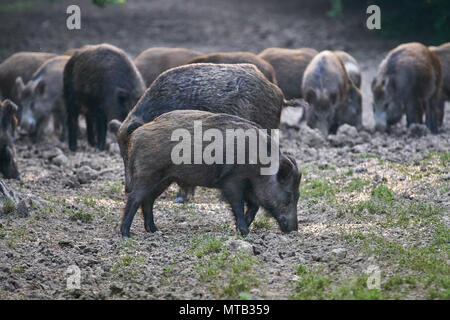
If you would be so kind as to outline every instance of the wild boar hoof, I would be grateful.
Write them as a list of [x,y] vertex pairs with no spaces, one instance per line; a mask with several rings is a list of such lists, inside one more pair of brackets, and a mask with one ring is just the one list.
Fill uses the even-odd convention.
[[158,231],[158,229],[154,224],[153,226],[149,225],[145,225],[145,229],[147,232],[151,232],[154,233]]

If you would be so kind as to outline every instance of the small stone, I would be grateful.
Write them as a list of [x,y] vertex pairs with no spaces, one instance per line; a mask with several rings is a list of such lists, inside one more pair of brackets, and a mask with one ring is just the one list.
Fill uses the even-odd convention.
[[110,296],[116,295],[117,294],[121,294],[123,292],[123,288],[122,284],[115,282],[111,284],[109,290],[110,288]]
[[83,166],[77,170],[76,176],[77,176],[78,180],[81,184],[85,184],[88,183],[96,178],[97,178],[98,175],[97,171],[93,170],[91,167],[87,166]]
[[300,129],[298,134],[301,141],[303,143],[311,147],[317,147],[326,144],[326,141],[318,129],[312,129],[310,128],[306,125],[300,127]]
[[312,254],[311,258],[312,258],[313,261],[320,262],[322,259],[322,255],[317,253],[316,254]]
[[340,259],[344,259],[345,258],[347,254],[347,250],[343,248],[336,248],[338,249],[334,249],[330,252]]
[[62,150],[56,147],[53,148],[49,150],[45,150],[47,151],[42,152],[42,157],[45,159],[51,160],[56,157],[63,154]]
[[249,254],[253,255],[253,246],[249,243],[245,241],[237,239],[233,240],[229,240],[225,242],[225,244],[229,249],[230,250],[234,252],[241,251],[243,251]]
[[55,157],[51,160],[53,164],[60,167],[63,166],[67,166],[69,161],[69,159],[63,154],[61,154]]

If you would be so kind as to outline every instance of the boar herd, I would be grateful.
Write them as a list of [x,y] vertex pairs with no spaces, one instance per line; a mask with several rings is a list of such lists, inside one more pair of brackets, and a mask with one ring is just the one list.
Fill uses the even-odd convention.
[[[265,142],[274,143],[269,129],[279,128],[282,109],[286,106],[303,107],[305,123],[323,134],[335,133],[340,125],[348,124],[362,130],[361,68],[353,56],[343,51],[317,51],[311,48],[292,49],[268,48],[257,54],[246,52],[223,52],[207,54],[183,48],[150,48],[138,55],[134,61],[121,49],[108,44],[98,44],[69,50],[59,55],[51,53],[21,52],[14,54],[0,64],[0,170],[5,178],[19,178],[19,172],[15,157],[14,142],[17,134],[34,143],[40,142],[51,119],[54,131],[75,153],[79,136],[79,114],[83,115],[86,122],[86,132],[89,145],[104,151],[108,129],[116,136],[124,166],[127,200],[119,232],[124,237],[129,237],[131,224],[138,209],[142,209],[146,231],[157,232],[153,217],[153,202],[174,182],[181,187],[175,202],[189,201],[197,186],[219,189],[231,207],[239,234],[246,235],[260,206],[274,217],[283,233],[297,230],[297,207],[301,174],[294,159],[281,153],[277,158],[279,163],[277,172],[272,175],[260,175],[260,164],[174,164],[170,157],[174,144],[170,135],[180,127],[194,133],[194,122],[201,121],[204,128],[213,128],[221,132],[231,129],[266,129]],[[435,47],[427,47],[419,43],[405,43],[391,50],[381,63],[371,85],[376,130],[387,132],[406,115],[407,125],[424,123],[435,135],[443,123],[445,101],[450,101],[450,43]]]

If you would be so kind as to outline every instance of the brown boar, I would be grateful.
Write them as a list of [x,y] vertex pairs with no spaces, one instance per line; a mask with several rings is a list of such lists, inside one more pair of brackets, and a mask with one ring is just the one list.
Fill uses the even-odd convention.
[[347,99],[349,88],[349,79],[342,61],[337,55],[330,51],[322,51],[314,57],[304,72],[302,87],[302,91],[306,100],[310,105],[306,113],[306,120],[308,125],[312,128],[318,128],[326,137],[330,132],[334,133],[340,118],[340,114]]
[[426,118],[426,124],[432,133],[437,133],[438,122],[437,119],[438,100],[442,84],[442,75],[440,62],[438,57],[425,46],[416,42],[400,45],[389,52],[385,58],[380,64],[377,74],[372,82],[372,90],[374,99],[373,104],[373,109],[375,121],[375,128],[380,131],[389,131],[391,126],[395,124],[401,120],[402,116],[406,113],[407,125],[414,123],[423,123],[423,115],[425,112]]
[[19,177],[19,173],[18,168],[16,162],[16,157],[14,145],[14,131],[16,130],[18,121],[16,117],[18,110],[18,105],[7,99],[2,102],[0,100],[0,171],[4,177],[8,179],[13,178],[14,179]]
[[70,150],[76,151],[77,147],[78,119],[79,113],[83,113],[86,118],[88,141],[91,146],[96,146],[100,150],[104,150],[108,122],[114,119],[124,120],[130,109],[134,106],[145,90],[145,84],[139,72],[133,62],[123,50],[108,44],[86,46],[76,51],[66,64],[63,75],[63,87],[64,99],[67,110],[69,145]]
[[[117,121],[111,123],[110,128],[118,134],[118,141],[125,168],[125,189],[129,189],[129,176],[127,172],[127,155],[129,136],[138,127],[153,120],[158,116],[169,111],[190,109],[221,113],[233,114],[256,123],[265,129],[274,129],[279,127],[281,110],[284,102],[283,95],[280,89],[269,81],[254,65],[248,64],[192,64],[170,69],[160,75],[147,90],[122,124]],[[176,201],[183,201],[184,197],[179,197]]]
[[[282,155],[276,147],[276,152],[279,156],[278,169],[266,175],[261,173],[261,161],[249,162],[250,142],[245,142],[245,163],[237,164],[237,139],[223,139],[220,144],[225,151],[213,162],[207,164],[203,161],[196,164],[192,162],[194,155],[188,157],[190,161],[174,164],[173,153],[177,143],[173,138],[173,134],[179,129],[187,131],[191,138],[187,143],[189,148],[195,148],[194,122],[199,120],[204,131],[212,129],[225,138],[229,130],[257,131],[262,128],[254,123],[235,116],[194,110],[179,110],[163,114],[151,122],[140,127],[131,135],[128,153],[130,178],[130,189],[120,228],[120,232],[123,237],[129,237],[131,224],[137,209],[141,207],[144,217],[144,225],[147,232],[157,231],[153,216],[153,206],[156,199],[173,182],[183,185],[208,187],[221,190],[225,199],[230,205],[235,218],[237,230],[244,236],[249,233],[249,228],[259,208],[263,207],[275,218],[283,232],[298,231],[297,208],[301,176],[294,159]],[[264,147],[271,148],[276,141],[263,132]],[[228,147],[233,149],[234,161],[225,160],[225,153],[228,153]],[[202,141],[201,152],[205,151],[206,143]],[[244,215],[244,204],[248,206]]]
[[18,100],[16,89],[16,79],[20,76],[25,83],[31,79],[35,71],[46,61],[56,56],[55,54],[42,52],[19,52],[12,55],[0,64],[0,88],[1,96],[5,99],[9,99],[15,102],[19,108],[18,117],[20,121],[21,106]]
[[429,47],[432,52],[437,55],[440,61],[442,72],[442,87],[439,98],[438,103],[438,110],[437,108],[438,114],[437,116],[438,120],[438,126],[442,126],[444,117],[445,101],[450,102],[450,43],[445,43],[440,46],[436,47]]
[[306,68],[311,61],[318,52],[316,50],[309,48],[294,49],[276,48],[268,48],[257,55],[272,65],[274,69],[278,84],[287,99],[293,99],[304,98],[301,91],[303,75]]
[[182,48],[176,48],[156,47],[154,48],[149,48],[138,55],[134,61],[144,80],[147,88],[149,87],[156,78],[163,72],[169,69],[186,64],[190,60],[202,54],[202,53],[188,49]]
[[22,106],[22,115],[20,123],[20,132],[30,136],[34,142],[39,140],[51,116],[53,116],[54,129],[59,135],[61,141],[64,141],[67,123],[66,116],[66,109],[64,104],[63,91],[63,75],[64,67],[71,56],[62,55],[48,60],[35,72],[31,80],[25,85],[21,77],[16,78],[17,89],[19,100]]

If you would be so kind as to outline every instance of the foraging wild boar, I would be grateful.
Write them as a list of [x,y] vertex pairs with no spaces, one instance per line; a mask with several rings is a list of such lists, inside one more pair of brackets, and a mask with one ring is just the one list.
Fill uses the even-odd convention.
[[[97,143],[98,150],[104,150],[108,122],[114,119],[123,120],[141,96],[145,89],[145,84],[139,72],[130,58],[120,49],[114,46],[106,44],[86,46],[76,51],[66,64],[63,75],[63,89],[68,121],[69,145],[70,150],[76,151],[77,147],[78,117],[80,112],[84,114],[86,118],[88,141],[92,147]],[[94,136],[95,131],[98,137]]]
[[55,132],[59,132],[60,140],[64,142],[67,122],[66,117],[66,109],[64,104],[63,91],[63,75],[64,67],[71,56],[62,55],[48,60],[37,70],[30,81],[25,85],[21,77],[16,78],[17,89],[19,100],[22,105],[22,115],[20,123],[20,133],[30,135],[34,142],[39,140],[52,114]]
[[362,96],[361,92],[354,84],[351,80],[349,80],[348,87],[348,91],[346,100],[340,105],[337,111],[335,118],[336,123],[334,128],[330,131],[334,132],[340,125],[344,124],[348,124],[354,127],[359,131],[362,127]]
[[361,88],[361,70],[359,65],[355,58],[346,52],[339,50],[335,50],[337,51],[333,51],[342,61],[344,64],[348,76],[355,86],[359,89]]
[[220,53],[215,53],[203,55],[197,57],[190,60],[187,64],[200,63],[232,64],[247,63],[255,65],[265,76],[271,83],[277,84],[277,82],[274,69],[271,64],[254,54],[249,52],[218,52]]
[[278,84],[287,99],[304,98],[301,91],[303,75],[306,68],[313,58],[318,53],[316,50],[309,48],[294,49],[276,48],[268,48],[257,55],[272,65],[274,69]]
[[0,100],[0,171],[6,179],[14,178],[14,179],[19,177],[19,173],[15,158],[14,137],[14,131],[16,130],[18,121],[16,117],[18,110],[18,105],[7,99],[2,102]]
[[[157,231],[153,217],[153,203],[171,183],[176,182],[181,185],[198,186],[220,189],[224,197],[231,207],[235,218],[237,230],[244,236],[249,233],[249,228],[260,206],[267,210],[276,220],[283,232],[298,230],[297,213],[297,206],[301,176],[298,170],[295,160],[281,154],[277,148],[275,152],[279,157],[278,167],[274,174],[261,174],[262,165],[260,159],[251,164],[249,160],[250,141],[245,143],[245,162],[238,165],[236,159],[238,155],[236,137],[226,140],[228,130],[253,130],[257,132],[260,127],[254,123],[235,116],[194,110],[179,110],[163,114],[153,121],[138,128],[130,137],[130,147],[127,151],[129,161],[127,165],[130,176],[130,189],[120,228],[120,232],[123,237],[129,237],[131,224],[137,210],[141,206],[144,217],[145,230],[149,232]],[[172,138],[173,133],[181,129],[194,139],[189,138],[187,144],[189,148],[195,148],[195,141],[194,121],[201,121],[202,130],[205,132],[211,128],[223,138],[220,144],[225,152],[218,156],[218,161],[207,164],[203,161],[197,164],[192,163],[195,151],[191,155],[186,163],[175,164],[172,155],[178,142]],[[264,134],[257,139],[263,139],[263,145],[272,150],[271,144],[276,143],[270,136]],[[234,161],[225,160],[229,148],[233,149]],[[207,142],[202,141],[201,152],[206,151]],[[247,210],[244,215],[244,204],[247,204]]]
[[438,101],[438,117],[437,115],[438,121],[438,126],[442,126],[443,123],[445,104],[446,101],[450,102],[450,43],[445,43],[440,46],[436,47],[429,47],[432,52],[436,54],[439,58],[442,70],[442,88],[440,93],[440,97]]
[[56,56],[56,54],[40,52],[19,52],[12,55],[0,64],[0,91],[4,99],[9,99],[15,102],[19,108],[18,117],[20,121],[20,112],[21,105],[19,104],[16,89],[16,78],[20,76],[25,83],[29,81],[37,69],[46,61]]
[[329,132],[334,133],[337,128],[336,123],[340,116],[339,112],[341,111],[343,105],[346,101],[349,89],[349,79],[342,61],[337,55],[330,51],[322,51],[314,57],[304,72],[302,87],[302,91],[306,100],[310,105],[306,113],[306,120],[309,127],[319,129],[323,135],[327,136]]
[[399,46],[390,51],[379,67],[378,72],[372,82],[372,90],[374,98],[373,105],[373,109],[375,121],[375,129],[381,131],[389,131],[391,126],[395,124],[401,120],[402,116],[406,113],[407,123],[408,126],[413,123],[422,123],[424,112],[426,115],[426,124],[432,133],[437,133],[437,127],[438,123],[437,118],[438,100],[442,83],[442,75],[440,62],[438,57],[425,46],[419,43],[406,43]]
[[138,55],[134,61],[144,80],[147,88],[149,87],[156,78],[163,72],[169,69],[186,64],[190,60],[198,56],[202,55],[202,53],[188,49],[182,48],[176,48],[156,47],[154,48],[149,48]]
[[[230,114],[252,121],[266,129],[273,129],[278,128],[282,106],[284,101],[282,92],[277,86],[273,84],[252,64],[192,64],[170,69],[160,75],[147,90],[122,124],[117,121],[110,123],[110,129],[118,135],[118,142],[124,162],[125,172],[125,188],[129,191],[129,176],[127,172],[128,165],[127,153],[130,134],[140,126],[153,120],[164,113],[175,110],[191,109]],[[183,194],[175,200],[179,202],[184,200]]]

